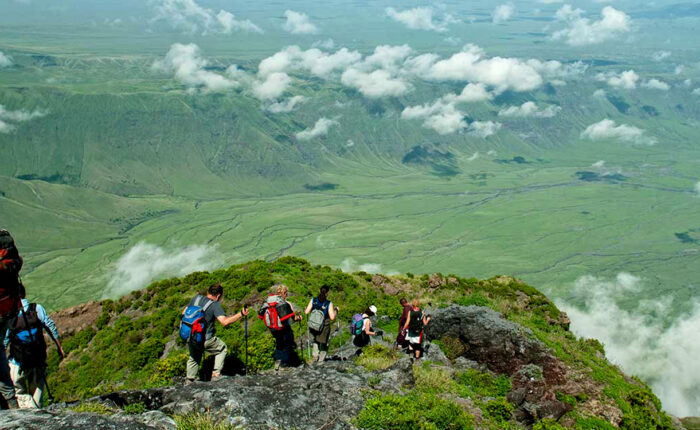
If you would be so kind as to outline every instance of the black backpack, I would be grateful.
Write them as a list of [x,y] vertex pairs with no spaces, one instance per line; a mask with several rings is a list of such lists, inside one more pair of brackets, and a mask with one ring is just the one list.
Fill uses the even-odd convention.
[[416,311],[412,310],[409,314],[409,329],[411,332],[418,333],[422,330],[423,326],[423,314],[421,310]]
[[10,357],[19,362],[20,367],[23,371],[29,369],[39,368],[45,366],[47,356],[44,335],[44,324],[39,318],[36,309],[36,303],[31,303],[27,310],[14,317],[11,321],[9,328],[10,334]]
[[19,273],[22,267],[23,261],[19,254],[12,237],[7,230],[0,229],[0,317],[11,317],[16,315],[19,309],[21,302],[19,296]]

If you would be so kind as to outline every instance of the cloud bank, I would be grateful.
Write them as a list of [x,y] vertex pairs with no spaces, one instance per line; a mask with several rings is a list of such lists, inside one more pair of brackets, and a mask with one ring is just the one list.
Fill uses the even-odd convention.
[[156,15],[151,22],[157,22],[161,21],[169,23],[173,28],[181,30],[191,34],[230,34],[236,31],[263,33],[262,29],[249,20],[242,20],[236,19],[235,15],[223,9],[218,12],[201,6],[193,0],[155,0],[150,3],[155,7]]
[[573,10],[570,5],[565,5],[557,11],[555,18],[564,21],[568,24],[567,28],[555,32],[551,37],[555,40],[562,40],[569,45],[574,46],[583,46],[597,44],[616,38],[623,34],[631,31],[631,18],[625,13],[610,6],[604,7],[601,12],[601,19],[596,22],[582,16],[583,12],[581,9]]
[[183,276],[195,271],[206,271],[217,267],[220,263],[215,248],[204,245],[195,245],[178,248],[167,249],[141,242],[132,248],[119,259],[109,281],[104,296],[114,298],[144,287],[156,280],[170,277]]
[[283,101],[273,103],[266,107],[266,110],[272,113],[288,113],[293,111],[301,104],[307,101],[307,97],[301,96],[295,96]]
[[574,286],[573,295],[583,300],[583,307],[568,302],[558,303],[559,307],[568,314],[572,322],[572,330],[578,335],[599,340],[604,344],[606,355],[611,361],[620,365],[625,372],[640,376],[651,385],[654,391],[661,399],[665,409],[678,416],[700,416],[700,359],[700,343],[697,338],[700,331],[700,303],[695,303],[691,311],[671,322],[663,321],[663,316],[670,314],[672,306],[672,297],[640,302],[636,309],[622,309],[620,303],[627,302],[641,291],[643,280],[627,273],[619,273],[615,279],[603,279],[592,276],[584,276],[577,280]]
[[656,142],[654,138],[649,137],[645,135],[643,130],[634,126],[623,124],[617,125],[614,120],[605,119],[599,122],[590,125],[581,133],[581,137],[594,141],[603,140],[614,140],[636,144],[652,145]]
[[606,73],[599,73],[596,77],[597,81],[605,82],[609,85],[616,88],[631,90],[636,88],[638,82],[640,78],[638,74],[633,70],[628,70],[616,75],[614,72]]
[[320,137],[326,136],[328,133],[331,127],[339,125],[338,121],[324,117],[322,117],[316,121],[313,127],[307,129],[297,133],[296,138],[303,141],[308,141]]
[[670,89],[670,85],[665,82],[662,81],[654,78],[655,79],[650,79],[650,80],[640,85],[645,88],[659,90],[663,91],[667,91]]
[[314,34],[318,33],[318,28],[313,24],[308,16],[304,13],[294,11],[290,10],[286,10],[284,14],[287,21],[283,24],[283,29],[293,34]]

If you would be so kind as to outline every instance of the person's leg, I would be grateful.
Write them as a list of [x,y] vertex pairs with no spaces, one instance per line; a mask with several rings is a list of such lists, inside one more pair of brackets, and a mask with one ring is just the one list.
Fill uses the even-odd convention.
[[33,406],[39,408],[43,408],[43,403],[44,395],[46,388],[46,367],[41,367],[32,371],[30,382],[32,386],[33,392]]
[[189,356],[187,364],[187,380],[193,380],[197,379],[199,368],[199,364],[201,361],[203,350],[198,347],[191,345],[188,345],[189,352]]
[[312,346],[312,361],[314,362],[319,361],[319,344],[315,340]]
[[324,362],[328,351],[329,346],[328,343],[322,343],[318,345],[319,350],[318,361],[319,362]]
[[19,408],[24,409],[33,407],[31,395],[31,387],[29,386],[28,375],[20,369],[19,365],[9,362],[10,375],[15,387],[15,397],[17,400]]
[[228,349],[226,344],[222,340],[217,337],[213,337],[206,341],[205,346],[205,350],[206,352],[215,356],[214,366],[212,374],[212,379],[221,375],[221,370],[223,369]]
[[284,346],[283,335],[282,331],[271,331],[272,334],[275,340],[275,350],[273,354],[274,364],[274,369],[277,370],[280,368],[284,357],[284,350],[283,352]]
[[[16,409],[18,406],[13,382],[10,375],[10,371],[5,349],[3,346],[0,350],[0,393],[6,401],[10,409]],[[0,320],[0,333],[7,333],[8,320],[4,318]]]

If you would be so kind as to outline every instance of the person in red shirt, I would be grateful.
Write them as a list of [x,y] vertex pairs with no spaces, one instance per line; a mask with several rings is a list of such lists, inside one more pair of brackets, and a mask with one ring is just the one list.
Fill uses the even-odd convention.
[[399,321],[398,335],[397,336],[396,343],[399,348],[405,349],[408,345],[408,344],[405,338],[407,332],[404,328],[410,312],[412,308],[408,302],[406,298],[401,298],[399,302],[403,308],[403,311]]

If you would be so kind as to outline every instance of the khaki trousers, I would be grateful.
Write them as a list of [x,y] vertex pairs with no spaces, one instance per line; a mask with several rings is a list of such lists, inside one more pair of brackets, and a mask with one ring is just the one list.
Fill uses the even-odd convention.
[[198,374],[200,361],[201,362],[203,353],[215,355],[215,359],[213,371],[214,374],[220,374],[224,364],[228,349],[226,344],[222,340],[217,337],[213,337],[205,341],[203,348],[191,345],[189,345],[189,358],[187,364],[187,379],[196,379]]
[[16,395],[20,408],[41,408],[46,388],[46,368],[42,367],[23,371],[16,364],[10,363],[10,374],[14,383]]

